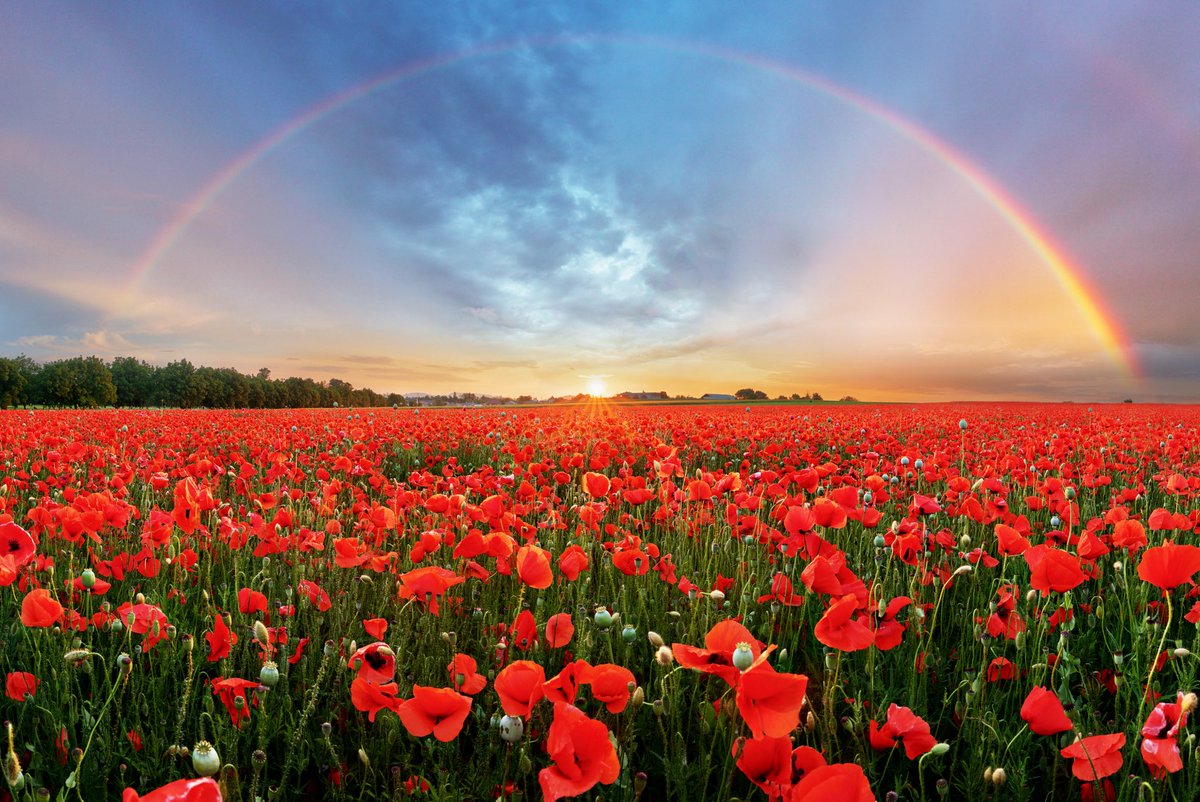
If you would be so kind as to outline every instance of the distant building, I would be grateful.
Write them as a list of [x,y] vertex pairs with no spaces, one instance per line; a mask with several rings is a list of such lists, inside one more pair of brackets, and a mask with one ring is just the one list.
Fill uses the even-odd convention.
[[730,394],[714,393],[707,393],[701,396],[701,400],[736,400],[734,395]]

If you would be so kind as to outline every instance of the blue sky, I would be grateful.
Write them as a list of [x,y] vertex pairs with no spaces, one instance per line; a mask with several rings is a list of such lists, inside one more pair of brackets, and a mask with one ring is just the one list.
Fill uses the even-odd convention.
[[[384,391],[570,393],[600,381],[611,391],[729,392],[739,387],[882,398],[1200,399],[1200,224],[1200,54],[1200,6],[1186,2],[1052,7],[1042,3],[471,3],[0,3],[0,351],[49,359],[81,353],[177,360],[325,379],[334,376]],[[889,114],[951,148],[1045,232],[1122,334],[1140,375],[1124,371],[1073,296],[1005,216],[944,160],[880,117]],[[387,74],[402,76],[334,107],[263,152],[192,216],[187,206],[222,170],[318,105]],[[138,282],[129,279],[156,238],[182,215],[189,221]]]

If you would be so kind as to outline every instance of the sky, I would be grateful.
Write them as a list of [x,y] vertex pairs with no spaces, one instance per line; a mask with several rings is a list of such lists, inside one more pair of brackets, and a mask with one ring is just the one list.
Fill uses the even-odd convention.
[[346,381],[383,392],[466,392],[545,396],[589,391],[732,392],[740,388],[876,400],[1200,401],[1200,7],[1198,2],[1051,4],[1040,2],[532,2],[346,3],[320,2],[73,3],[0,1],[0,354],[48,360],[81,354],[136,357]]

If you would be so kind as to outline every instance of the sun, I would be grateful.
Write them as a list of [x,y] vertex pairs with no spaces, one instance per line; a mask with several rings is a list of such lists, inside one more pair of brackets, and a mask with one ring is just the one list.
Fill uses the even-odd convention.
[[602,377],[588,377],[586,392],[593,397],[607,397],[607,387]]

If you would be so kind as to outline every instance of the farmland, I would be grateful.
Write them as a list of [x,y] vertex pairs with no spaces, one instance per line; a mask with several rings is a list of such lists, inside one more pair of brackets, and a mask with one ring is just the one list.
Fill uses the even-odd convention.
[[580,407],[458,410],[16,411],[0,412],[0,666],[7,792],[13,799],[207,799],[476,799],[517,798],[866,800],[871,799],[1197,799],[1200,777],[1189,714],[1196,705],[1200,493],[1199,408],[1131,405],[578,406]]

